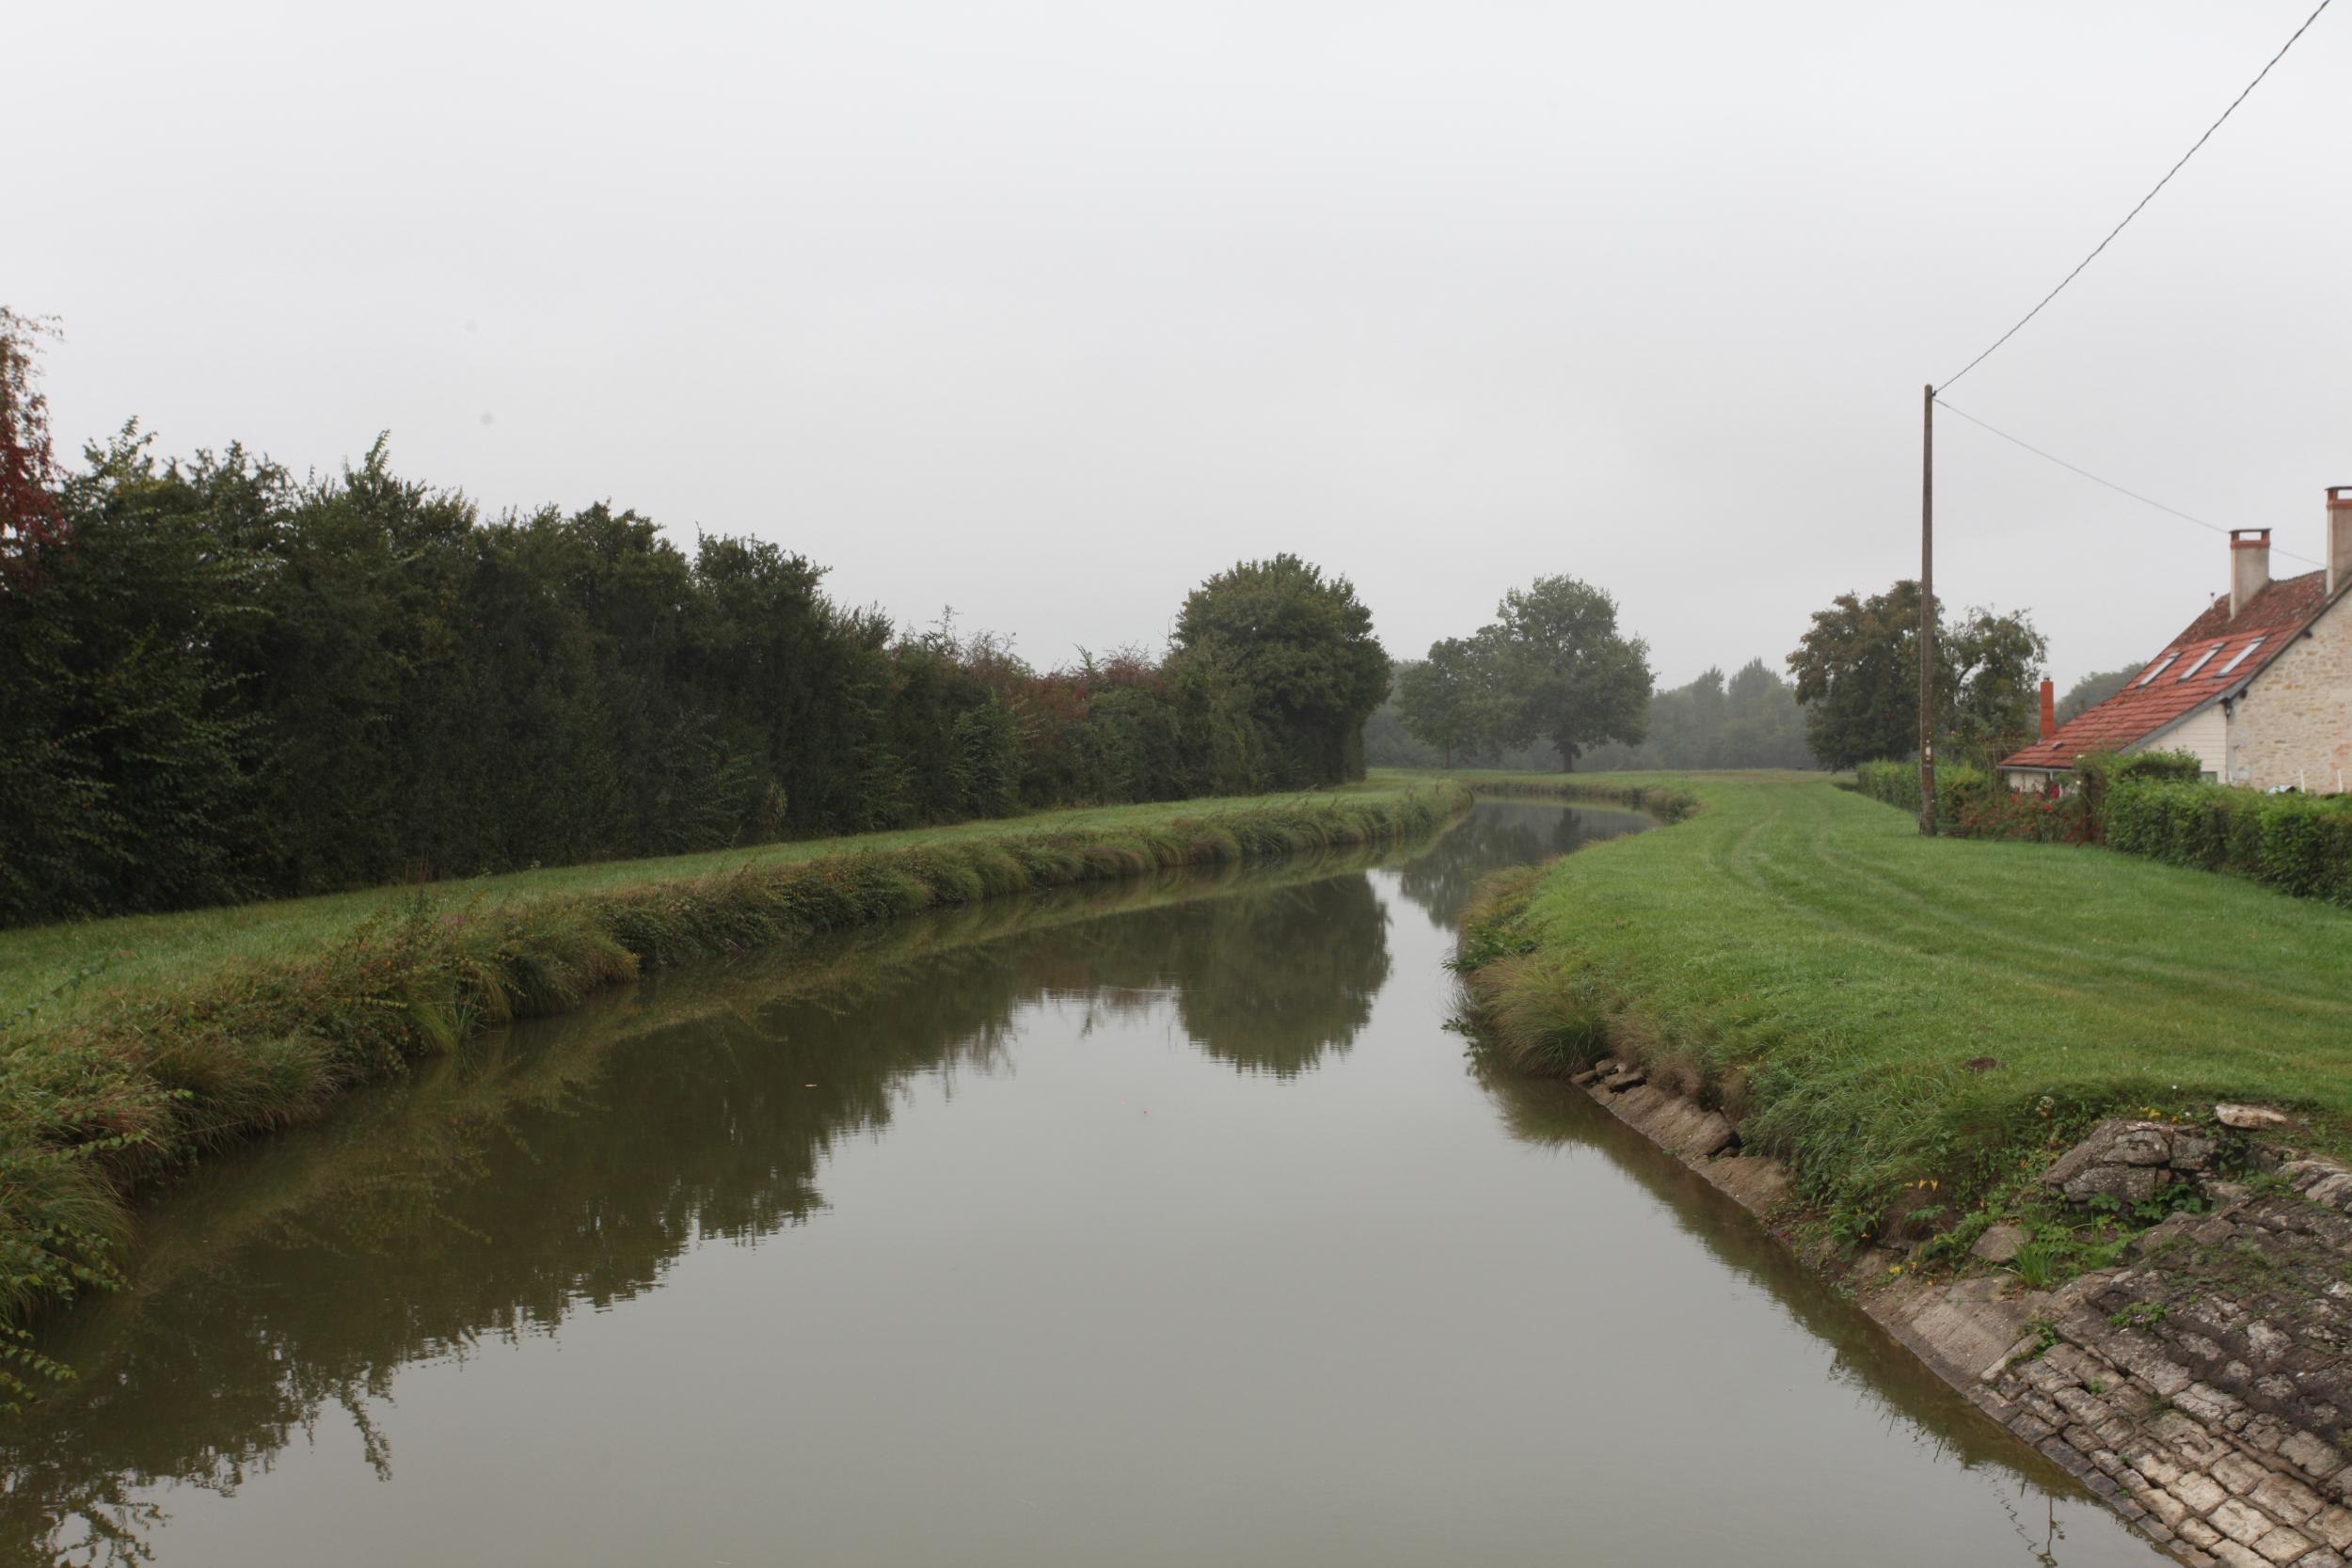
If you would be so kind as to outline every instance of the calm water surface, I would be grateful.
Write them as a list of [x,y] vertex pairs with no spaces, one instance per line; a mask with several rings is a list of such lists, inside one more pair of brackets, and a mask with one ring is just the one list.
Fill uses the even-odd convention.
[[686,972],[502,1037],[313,1128],[215,1165],[149,1216],[134,1291],[95,1303],[51,1335],[83,1379],[6,1436],[4,1544],[15,1560],[186,1564],[2151,1564],[2159,1560],[2066,1481],[1950,1396],[1692,1177],[1558,1085],[1485,1081],[1448,1030],[1450,917],[1479,873],[1645,826],[1626,815],[1491,801],[1435,845],[1388,857],[1224,873],[1004,903],[899,926],[789,960]]

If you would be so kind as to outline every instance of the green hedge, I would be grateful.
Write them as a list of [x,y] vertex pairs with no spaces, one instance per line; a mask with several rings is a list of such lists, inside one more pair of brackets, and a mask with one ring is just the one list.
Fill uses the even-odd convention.
[[[2071,789],[2056,798],[2011,792],[1976,767],[1947,764],[1937,772],[1938,830],[1960,836],[2077,843],[2093,842],[2185,867],[2240,875],[2289,894],[2352,907],[2352,798],[2264,793],[2202,781],[2202,760],[2185,751],[2089,755],[2079,759]],[[1920,802],[1917,764],[1883,761],[1862,764],[1855,770],[1857,791],[1915,815]]]
[[[1937,820],[1940,829],[1961,832],[1963,824],[1981,815],[1994,794],[1994,780],[1980,768],[1965,763],[1946,763],[1936,770]],[[1915,816],[1921,804],[1920,770],[1916,762],[1880,761],[1859,764],[1855,769],[1857,791]]]
[[2295,794],[2265,794],[2226,785],[2140,777],[2109,785],[2103,814],[2103,837],[2110,847],[2180,865],[2243,876],[2297,896],[2315,897],[2352,908],[2352,799]]

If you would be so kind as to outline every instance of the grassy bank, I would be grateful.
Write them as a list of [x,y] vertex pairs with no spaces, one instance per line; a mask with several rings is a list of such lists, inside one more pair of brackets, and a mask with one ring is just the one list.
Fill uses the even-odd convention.
[[2304,1108],[2324,1132],[2352,1129],[2352,917],[2338,910],[2091,847],[1921,838],[1904,816],[1819,779],[1692,775],[1638,780],[1685,789],[1702,809],[1677,828],[1602,844],[1540,871],[1496,879],[1468,921],[1464,958],[1483,1016],[1502,1048],[1526,1068],[1565,1071],[1607,1054],[1629,1057],[1735,1114],[1747,1146],[1783,1156],[1843,1233],[1867,1235],[1893,1205],[1974,1203],[2101,1114],[2251,1099]]
[[[1476,796],[1542,797],[1645,811],[1668,822],[1678,822],[1697,811],[1699,800],[1685,787],[1683,775],[1633,773],[1573,774],[1468,769],[1445,774]],[[1387,770],[1377,776],[1397,780],[1417,776],[1405,770]],[[1795,774],[1724,775],[1783,778]]]
[[501,909],[556,895],[594,895],[857,854],[945,848],[1046,834],[1119,835],[1162,832],[1174,823],[1267,808],[1309,809],[1331,801],[1378,802],[1433,785],[1431,777],[1391,769],[1359,784],[1315,792],[1067,809],[933,828],[819,838],[659,858],[601,862],[406,886],[0,931],[0,1030],[31,1007],[47,1022],[86,1009],[110,1007],[121,992],[176,991],[232,964],[281,961],[316,951],[421,896],[441,904],[467,902]]
[[[0,1322],[18,1322],[42,1303],[108,1281],[131,1196],[141,1182],[209,1148],[310,1116],[341,1089],[453,1048],[485,1026],[563,1008],[648,966],[768,946],[931,908],[1192,864],[1235,862],[1395,838],[1436,826],[1468,802],[1456,786],[1389,780],[1336,794],[1062,814],[922,833],[780,847],[761,852],[573,868],[466,884],[12,933],[0,949],[22,1004],[0,1030]],[[57,975],[124,950],[131,955],[85,984],[56,992]]]

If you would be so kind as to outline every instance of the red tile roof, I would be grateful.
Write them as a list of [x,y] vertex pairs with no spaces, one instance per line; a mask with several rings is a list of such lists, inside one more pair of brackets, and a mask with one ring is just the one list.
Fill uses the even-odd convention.
[[2326,573],[2316,572],[2271,582],[2232,618],[2227,596],[2217,599],[2121,691],[2065,724],[2052,737],[2016,752],[2002,763],[2003,767],[2068,769],[2085,752],[2122,750],[2225,695],[2233,694],[2287,647],[2326,601]]

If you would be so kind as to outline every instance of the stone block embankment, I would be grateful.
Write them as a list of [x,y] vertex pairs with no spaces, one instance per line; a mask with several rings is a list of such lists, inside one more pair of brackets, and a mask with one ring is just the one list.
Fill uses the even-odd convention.
[[[2107,1211],[2194,1184],[2208,1207],[2177,1213],[2135,1239],[2128,1262],[2037,1291],[2008,1271],[1937,1281],[1885,1271],[1888,1254],[1870,1254],[1857,1276],[1895,1281],[1865,1295],[1867,1312],[1989,1417],[2079,1480],[2143,1534],[2190,1568],[2352,1568],[2352,1169],[2325,1159],[2255,1154],[2276,1173],[2249,1184],[2215,1174],[2227,1140],[2240,1130],[2278,1132],[2287,1118],[2254,1107],[2222,1106],[2212,1126],[2129,1120],[2105,1122],[2043,1173],[2042,1181],[2074,1203]],[[1787,1174],[1772,1160],[1740,1152],[1736,1126],[1720,1114],[1650,1082],[1637,1065],[1606,1061],[1575,1080],[1606,1107],[1753,1211],[1769,1218],[1788,1198]],[[1979,1255],[2002,1262],[2023,1233]]]

